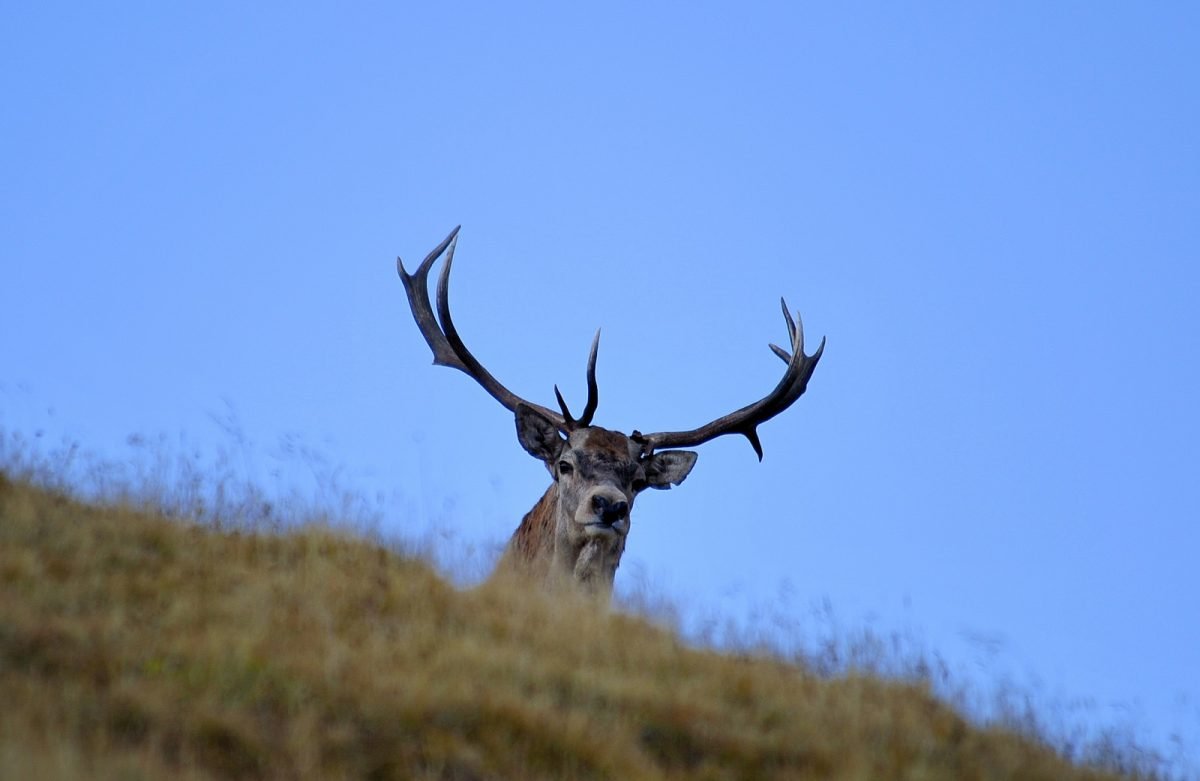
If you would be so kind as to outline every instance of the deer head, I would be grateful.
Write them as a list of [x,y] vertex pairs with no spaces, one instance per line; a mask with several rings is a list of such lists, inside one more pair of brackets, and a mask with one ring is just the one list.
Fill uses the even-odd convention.
[[[697,446],[724,434],[745,435],[761,461],[763,453],[756,427],[791,406],[803,393],[824,349],[824,338],[814,354],[806,356],[800,318],[794,320],[781,299],[791,351],[770,344],[770,348],[788,366],[776,388],[764,398],[692,430],[643,434],[636,430],[628,435],[591,425],[599,402],[595,371],[600,332],[593,340],[587,366],[588,400],[579,419],[572,415],[556,385],[557,412],[520,398],[499,383],[466,348],[452,320],[448,302],[448,284],[459,227],[455,228],[425,259],[413,275],[406,272],[399,257],[396,264],[418,327],[433,353],[435,363],[465,372],[515,416],[518,439],[525,451],[543,462],[554,480],[541,499],[526,515],[509,541],[500,568],[520,571],[545,580],[572,580],[594,591],[610,592],[630,528],[630,515],[637,495],[647,488],[667,489],[684,481],[696,462],[697,452],[669,448]],[[428,275],[435,261],[444,254],[446,259],[438,281],[436,317],[429,298]]]

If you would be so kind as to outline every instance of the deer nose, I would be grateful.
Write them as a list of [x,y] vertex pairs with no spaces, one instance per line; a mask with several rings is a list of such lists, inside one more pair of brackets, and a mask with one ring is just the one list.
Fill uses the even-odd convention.
[[622,500],[613,502],[601,495],[595,495],[592,500],[593,508],[603,523],[610,525],[626,517],[629,509],[627,501]]

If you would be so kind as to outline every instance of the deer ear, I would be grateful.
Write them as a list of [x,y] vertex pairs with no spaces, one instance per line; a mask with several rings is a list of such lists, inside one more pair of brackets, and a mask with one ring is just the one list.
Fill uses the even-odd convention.
[[547,418],[529,406],[518,403],[515,413],[515,420],[518,438],[521,445],[529,454],[549,464],[553,464],[560,454],[565,440],[560,436],[557,426]]
[[668,489],[673,485],[679,485],[688,476],[698,457],[698,452],[678,450],[676,451],[664,451],[653,454],[645,466],[646,478],[650,487],[661,489]]

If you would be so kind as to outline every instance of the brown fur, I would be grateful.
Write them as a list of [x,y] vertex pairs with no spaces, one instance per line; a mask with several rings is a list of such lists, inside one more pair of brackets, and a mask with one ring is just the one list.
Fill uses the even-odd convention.
[[553,549],[556,519],[557,495],[557,483],[551,483],[544,495],[524,517],[507,545],[498,569],[513,569],[543,579],[548,573]]
[[630,441],[628,437],[621,433],[598,427],[591,427],[586,430],[586,446],[589,451],[596,453],[602,453],[614,459],[625,460],[630,458]]

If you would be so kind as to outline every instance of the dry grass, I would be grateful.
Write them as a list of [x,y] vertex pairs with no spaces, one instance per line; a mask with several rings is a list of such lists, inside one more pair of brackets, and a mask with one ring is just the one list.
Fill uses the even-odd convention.
[[445,582],[424,562],[318,527],[277,534],[223,531],[113,504],[86,503],[0,474],[0,778],[659,779],[1100,779],[1117,777],[1068,763],[1038,741],[1006,730],[976,728],[923,687],[852,675],[829,679],[777,660],[695,650],[668,631],[568,594],[539,595],[516,583],[495,583],[463,593]]

